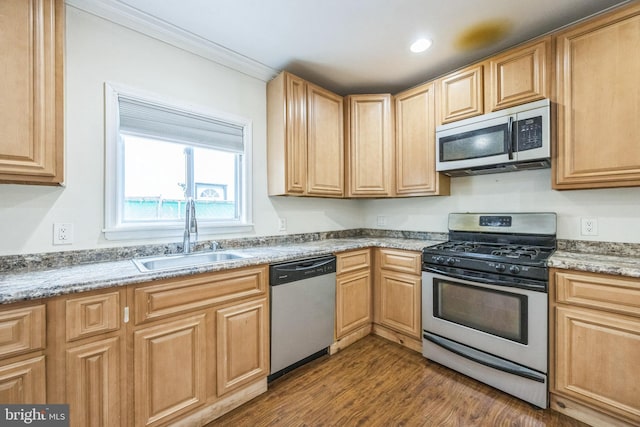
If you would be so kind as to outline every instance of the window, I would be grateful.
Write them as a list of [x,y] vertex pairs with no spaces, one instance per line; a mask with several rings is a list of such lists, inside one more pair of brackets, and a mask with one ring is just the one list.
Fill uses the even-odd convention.
[[181,236],[184,228],[185,203],[188,197],[194,198],[200,234],[234,232],[250,229],[250,148],[251,124],[249,120],[163,100],[157,97],[107,83],[105,87],[106,111],[106,133],[105,236],[109,239],[143,238],[167,236]]

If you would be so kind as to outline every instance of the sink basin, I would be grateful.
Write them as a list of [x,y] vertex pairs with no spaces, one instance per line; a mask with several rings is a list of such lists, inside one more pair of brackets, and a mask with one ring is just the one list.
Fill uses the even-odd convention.
[[226,261],[238,259],[251,258],[247,255],[233,252],[219,251],[214,252],[196,253],[189,254],[167,255],[134,259],[131,260],[141,272],[145,272],[183,268]]

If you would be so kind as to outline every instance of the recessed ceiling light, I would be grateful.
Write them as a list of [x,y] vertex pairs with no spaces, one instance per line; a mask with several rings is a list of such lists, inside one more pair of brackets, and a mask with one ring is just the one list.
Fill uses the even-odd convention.
[[432,45],[432,41],[429,39],[422,38],[417,40],[410,46],[410,50],[415,53],[420,53],[425,51]]

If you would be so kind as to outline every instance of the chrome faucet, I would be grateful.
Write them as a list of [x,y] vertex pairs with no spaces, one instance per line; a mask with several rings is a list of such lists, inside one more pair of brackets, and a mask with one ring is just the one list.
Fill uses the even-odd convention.
[[[188,197],[186,202],[185,223],[185,228],[183,238],[183,253],[188,254],[192,252],[192,245],[196,243],[198,236],[198,229],[196,215],[195,203],[192,197]],[[192,243],[192,234],[195,235]]]

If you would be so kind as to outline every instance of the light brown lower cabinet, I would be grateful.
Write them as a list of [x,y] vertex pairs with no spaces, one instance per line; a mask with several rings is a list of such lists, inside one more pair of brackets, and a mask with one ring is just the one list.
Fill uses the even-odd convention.
[[243,303],[236,304],[216,310],[216,319],[217,329],[216,333],[217,365],[217,395],[222,396],[236,389],[257,379],[264,378],[269,372],[269,329],[268,300],[264,298]]
[[337,341],[358,329],[370,325],[372,321],[372,306],[371,302],[372,284],[370,267],[371,263],[371,249],[364,249],[345,252],[337,254],[336,299],[336,328],[335,333]]
[[550,387],[552,408],[595,426],[640,426],[640,374],[637,368],[640,361],[640,279],[573,271],[552,269],[550,283],[551,313],[551,376]]
[[157,426],[176,425],[201,426],[266,391],[269,366],[269,323],[268,266],[262,265],[49,298],[35,302],[0,305],[0,403],[35,403],[70,404],[70,426]]
[[0,401],[4,404],[19,404],[46,403],[45,361],[45,357],[40,355],[28,359],[9,362],[5,361],[0,362]]
[[134,332],[134,353],[133,357],[134,371],[133,378],[134,388],[135,426],[155,426],[177,417],[204,404],[206,399],[207,361],[206,341],[208,333],[206,326],[206,312],[184,318],[167,320],[151,326],[143,328]]
[[70,406],[71,413],[70,424],[76,426],[115,426],[126,425],[122,419],[123,402],[120,395],[122,385],[121,380],[123,375],[122,340],[118,335],[105,339],[71,347],[66,352],[66,401]]
[[394,334],[396,340],[402,341],[404,336],[411,340],[413,348],[418,349],[421,345],[421,253],[403,250],[381,248],[376,250],[375,272],[374,311],[375,315],[374,320],[376,324],[399,334]]
[[53,298],[46,301],[48,311],[47,348],[47,403],[69,403],[70,425],[75,427],[94,426],[127,426],[127,399],[122,398],[126,395],[126,355],[125,326],[123,322],[123,311],[126,300],[126,291],[122,288],[83,293]]
[[0,402],[7,404],[47,403],[45,368],[46,328],[46,306],[41,303],[19,303],[4,307],[0,311]]

